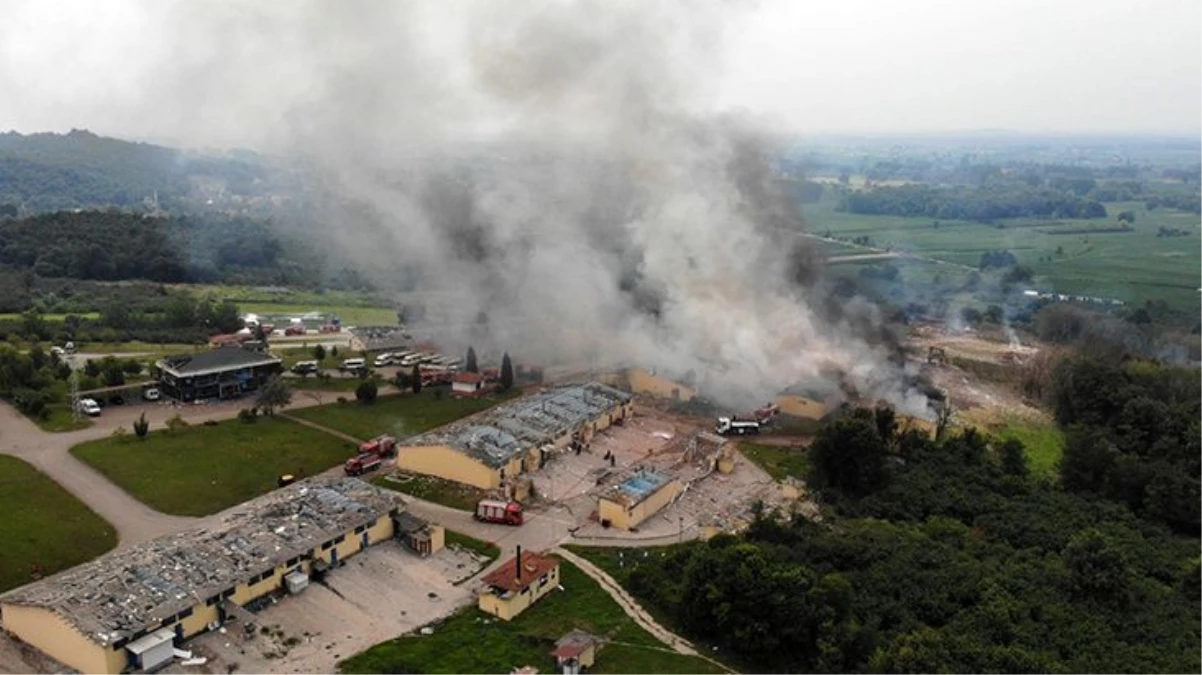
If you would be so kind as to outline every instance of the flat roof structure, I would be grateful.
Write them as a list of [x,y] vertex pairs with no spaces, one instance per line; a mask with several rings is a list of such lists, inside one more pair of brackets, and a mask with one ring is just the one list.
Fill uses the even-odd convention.
[[222,347],[203,352],[165,357],[157,362],[157,367],[177,377],[194,377],[241,369],[282,363],[282,360],[267,353],[236,347]]
[[658,490],[669,482],[669,477],[659,473],[639,469],[619,483],[605,491],[604,498],[621,503],[628,507],[632,507],[644,501]]
[[415,437],[405,442],[405,446],[448,446],[461,451],[495,468],[503,467],[511,458],[529,448],[550,443],[610,410],[631,400],[629,393],[595,382],[552,388],[496,407],[467,419]]
[[44,608],[59,615],[90,640],[106,647],[158,628],[165,621],[291,559],[306,554],[333,539],[397,510],[400,503],[396,495],[356,479],[341,477],[313,477],[255,499],[222,514],[216,526],[168,535],[115,551],[55,575],[0,595],[0,603]]

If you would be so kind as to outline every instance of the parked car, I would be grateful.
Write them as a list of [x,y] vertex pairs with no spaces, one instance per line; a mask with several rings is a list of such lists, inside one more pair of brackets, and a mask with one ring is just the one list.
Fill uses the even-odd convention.
[[289,336],[306,335],[306,330],[304,326],[299,324],[293,324],[284,329],[284,335]]
[[84,398],[79,401],[78,406],[80,412],[89,416],[94,417],[101,415],[101,407],[97,401],[91,398]]
[[153,402],[161,399],[161,393],[159,389],[155,387],[148,387],[141,393],[144,400]]
[[317,361],[302,361],[295,364],[291,369],[292,372],[299,375],[304,375],[318,372],[319,366]]
[[117,406],[124,405],[125,401],[123,396],[119,394],[109,397],[108,402],[111,405]]
[[390,353],[386,352],[376,356],[373,363],[375,367],[380,367],[392,365],[394,359],[394,355]]
[[343,370],[351,371],[352,370],[359,370],[366,367],[366,360],[362,358],[350,358],[343,361],[340,367]]

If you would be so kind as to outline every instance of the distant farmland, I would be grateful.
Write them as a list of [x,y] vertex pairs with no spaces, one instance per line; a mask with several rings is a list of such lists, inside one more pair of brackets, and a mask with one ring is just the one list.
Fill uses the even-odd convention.
[[[1116,228],[1114,221],[1011,219],[1000,221],[1001,227],[966,221],[935,221],[929,218],[860,215],[834,211],[834,199],[824,198],[822,202],[803,206],[808,229],[815,234],[849,238],[868,236],[875,247],[903,250],[946,261],[975,266],[985,251],[1007,249],[1036,273],[1035,287],[1058,292],[1115,298],[1134,305],[1159,298],[1180,309],[1197,309],[1199,280],[1202,275],[1202,227],[1196,214],[1163,209],[1147,211],[1140,202],[1106,204],[1112,217],[1120,211],[1133,210],[1137,219],[1129,231],[1095,231]],[[870,252],[833,245],[825,247],[833,256]],[[1157,237],[1160,227],[1187,231],[1187,236]]]

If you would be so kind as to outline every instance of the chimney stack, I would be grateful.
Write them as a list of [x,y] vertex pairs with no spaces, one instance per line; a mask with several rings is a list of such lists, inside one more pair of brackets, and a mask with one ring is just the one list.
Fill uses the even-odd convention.
[[516,573],[515,580],[520,582],[522,574],[522,553],[521,546],[517,544],[516,549]]

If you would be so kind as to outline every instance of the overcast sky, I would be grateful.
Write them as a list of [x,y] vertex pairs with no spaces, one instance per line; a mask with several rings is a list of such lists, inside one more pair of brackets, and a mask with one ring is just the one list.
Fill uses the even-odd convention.
[[[1202,3],[1197,0],[763,0],[757,3],[738,0],[713,39],[711,59],[696,69],[700,85],[688,100],[697,112],[738,109],[766,117],[782,128],[802,132],[891,132],[1008,129],[1019,131],[1197,133],[1202,122]],[[81,128],[125,137],[170,140],[186,144],[254,144],[268,122],[284,117],[314,84],[306,76],[327,60],[342,61],[327,41],[319,54],[309,54],[292,2],[132,0],[0,0],[0,128],[27,132]],[[459,0],[406,0],[415,5],[405,39],[444,44],[441,58],[429,64],[456,78],[455,46],[486,38],[487,28],[464,17],[471,12]],[[355,40],[346,40],[345,49],[355,51]],[[398,79],[413,71],[400,68]]]

